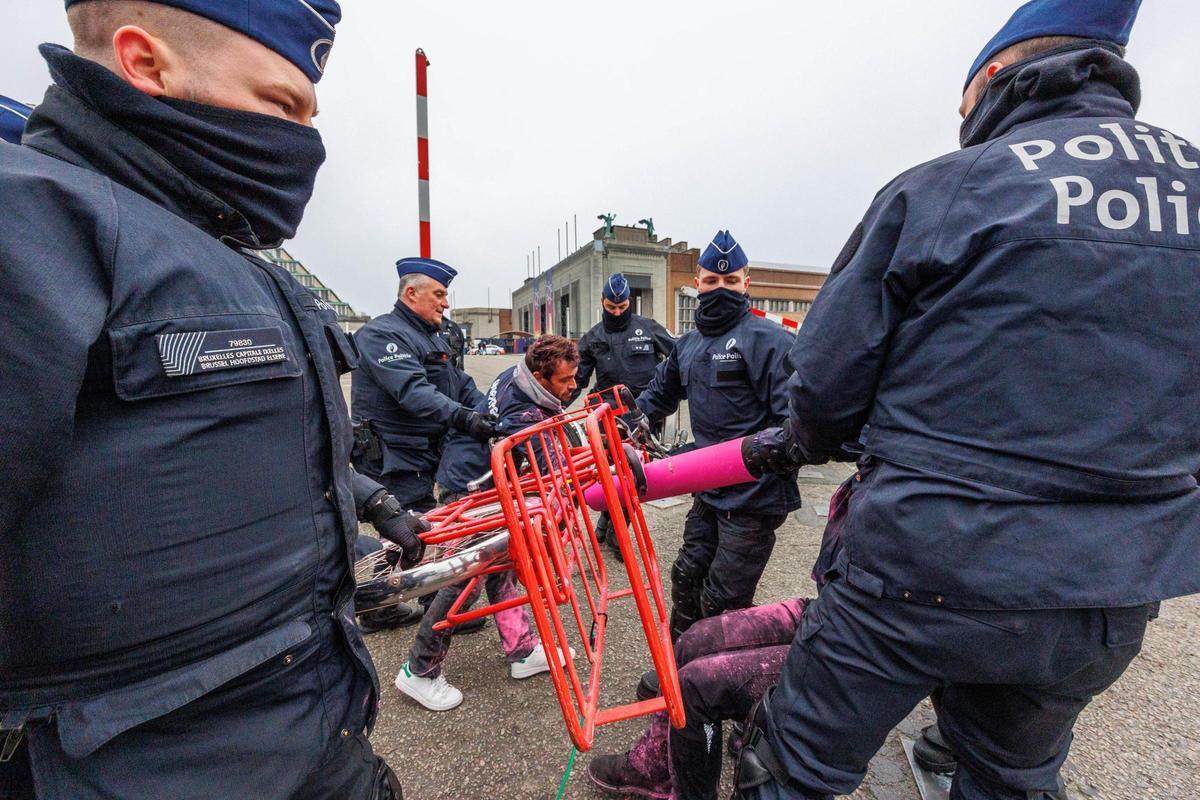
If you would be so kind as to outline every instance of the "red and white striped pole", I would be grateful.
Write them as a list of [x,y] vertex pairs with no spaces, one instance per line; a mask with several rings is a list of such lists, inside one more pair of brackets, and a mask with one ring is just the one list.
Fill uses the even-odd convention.
[[801,326],[799,322],[773,313],[767,312],[753,307],[749,310],[755,315],[776,323],[794,332],[798,331]]
[[416,63],[416,98],[418,173],[420,255],[424,258],[431,258],[430,198],[429,175],[428,109],[427,100],[427,69],[430,63],[423,50],[418,48],[415,55]]

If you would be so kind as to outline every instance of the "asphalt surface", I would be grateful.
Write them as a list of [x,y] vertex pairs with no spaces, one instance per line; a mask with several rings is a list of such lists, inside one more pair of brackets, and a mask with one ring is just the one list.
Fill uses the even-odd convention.
[[[514,800],[556,798],[571,752],[563,718],[546,674],[519,682],[510,678],[493,622],[481,632],[456,638],[444,666],[446,676],[466,695],[463,705],[447,713],[428,712],[398,692],[390,682],[405,659],[416,628],[376,633],[366,637],[384,686],[379,721],[371,740],[402,777],[407,800],[507,798]],[[1152,624],[1142,653],[1119,682],[1090,706],[1079,719],[1071,758],[1064,771],[1072,797],[1111,800],[1200,800],[1200,596],[1165,603],[1161,618]],[[814,593],[809,571],[817,552],[829,497],[851,470],[842,464],[802,470],[800,482],[804,505],[778,532],[778,541],[755,600],[760,604]],[[602,705],[628,702],[649,659],[633,607],[619,605],[610,617],[603,669]],[[915,737],[934,718],[926,703],[916,709],[892,734],[871,764],[866,781],[852,797],[856,800],[920,800],[901,748],[899,734]],[[687,502],[665,509],[644,507],[664,576],[679,545]],[[639,719],[599,729],[594,754],[626,750],[645,726]],[[468,357],[468,368],[483,391],[498,373],[515,362],[515,356]],[[589,784],[584,771],[591,752],[578,755],[562,797],[594,800],[604,796]],[[614,584],[621,580],[619,563],[608,561]],[[721,797],[728,797],[728,762]]]

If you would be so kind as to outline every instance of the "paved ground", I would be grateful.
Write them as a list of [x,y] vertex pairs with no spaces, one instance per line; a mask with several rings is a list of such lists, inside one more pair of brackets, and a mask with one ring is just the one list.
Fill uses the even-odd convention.
[[[385,686],[380,719],[372,740],[402,775],[407,797],[418,800],[555,798],[571,748],[547,676],[517,682],[509,678],[493,623],[482,632],[456,640],[446,664],[446,674],[467,696],[463,705],[449,713],[431,714],[402,696],[389,684],[411,645],[413,629],[373,634],[367,638]],[[1200,597],[1166,603],[1161,619],[1152,625],[1144,651],[1119,683],[1085,712],[1077,726],[1072,758],[1065,772],[1075,798],[1179,800],[1200,798],[1196,782],[1200,772]],[[813,592],[808,573],[816,553],[828,499],[848,469],[837,466],[803,470],[800,481],[805,506],[779,530],[778,543],[758,592],[757,602],[768,602]],[[898,733],[914,735],[933,718],[928,708],[920,707],[902,723],[873,762],[867,779],[854,800],[917,800],[918,795],[900,749]],[[605,699],[613,703],[627,698],[648,661],[632,611],[611,618],[605,661]],[[645,512],[659,552],[660,567],[668,567],[678,545],[686,503],[673,508]],[[597,735],[596,753],[624,750],[643,728],[638,720],[603,728]],[[515,357],[468,357],[468,367],[483,390]],[[563,797],[593,800],[602,796],[589,785],[583,772],[590,754],[580,754]]]

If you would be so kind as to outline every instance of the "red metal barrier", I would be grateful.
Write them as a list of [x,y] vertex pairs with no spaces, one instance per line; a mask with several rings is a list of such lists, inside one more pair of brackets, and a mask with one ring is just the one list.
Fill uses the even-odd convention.
[[[488,574],[512,568],[525,592],[524,596],[462,613],[463,593],[441,628],[527,604],[550,663],[550,675],[571,740],[581,750],[590,750],[597,726],[665,710],[676,727],[684,725],[684,714],[660,575],[654,549],[613,413],[626,411],[615,396],[592,396],[586,409],[565,413],[531,427],[498,443],[492,450],[493,487],[426,514],[435,527],[421,538],[447,553],[495,532],[508,529],[508,556],[482,567],[469,578],[468,590]],[[632,597],[663,694],[651,700],[602,707],[600,696],[610,602]],[[629,587],[613,590],[583,491],[597,481],[602,489],[629,580]],[[554,652],[567,653],[574,646],[577,659],[555,660]],[[571,432],[583,424],[585,441],[572,440]]]

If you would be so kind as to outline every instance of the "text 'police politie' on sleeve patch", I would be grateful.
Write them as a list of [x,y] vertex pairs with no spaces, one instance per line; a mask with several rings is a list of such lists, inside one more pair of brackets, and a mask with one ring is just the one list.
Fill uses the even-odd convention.
[[248,367],[279,362],[288,360],[280,327],[159,334],[156,338],[160,359],[166,376],[176,377],[220,370]]

